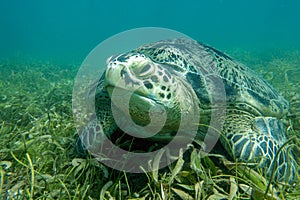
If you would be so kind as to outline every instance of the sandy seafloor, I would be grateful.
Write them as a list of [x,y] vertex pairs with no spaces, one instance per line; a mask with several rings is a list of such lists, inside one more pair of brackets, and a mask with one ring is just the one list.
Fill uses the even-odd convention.
[[[216,172],[210,174],[211,181],[206,180],[202,175],[196,176],[195,173],[182,168],[175,179],[170,180],[170,176],[165,172],[159,175],[158,182],[150,175],[141,178],[110,170],[91,158],[83,158],[76,155],[73,150],[77,135],[74,126],[72,112],[72,90],[74,79],[80,64],[60,64],[32,59],[17,61],[12,59],[0,61],[0,147],[0,199],[97,199],[101,196],[107,199],[123,199],[127,198],[148,199],[158,199],[163,196],[177,199],[187,194],[194,198],[208,199],[229,198],[235,187],[237,191],[235,197],[241,199],[247,199],[251,194],[242,188],[256,188],[252,182],[245,182],[235,177],[234,173],[229,172],[215,163]],[[288,116],[290,123],[289,131],[300,139],[300,50],[282,51],[277,51],[265,53],[245,50],[230,50],[226,52],[251,68],[272,85],[290,101],[291,112]],[[285,188],[285,192],[279,189],[281,197],[295,199],[300,198],[299,180],[295,188]],[[231,177],[236,178],[234,183],[229,181]],[[197,187],[202,189],[197,194]],[[258,193],[257,200],[262,194]],[[134,183],[136,180],[139,184]]]

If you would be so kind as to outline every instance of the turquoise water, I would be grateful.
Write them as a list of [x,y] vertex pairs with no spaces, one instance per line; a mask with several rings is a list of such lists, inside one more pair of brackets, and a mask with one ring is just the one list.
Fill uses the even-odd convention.
[[68,62],[72,61],[81,62],[85,57],[98,43],[115,34],[133,28],[149,26],[170,28],[179,31],[196,39],[214,46],[220,49],[233,48],[250,48],[266,50],[273,48],[289,49],[293,48],[300,49],[300,1],[296,0],[208,0],[190,1],[161,0],[143,1],[139,0],[121,1],[102,1],[98,0],[76,1],[40,1],[36,0],[24,1],[11,0],[11,1],[0,1],[0,47],[1,57],[33,57],[46,58]]
[[[176,178],[163,173],[158,175],[158,182],[155,173],[147,175],[139,174],[139,178],[130,177],[130,175],[103,167],[102,163],[79,158],[78,152],[73,152],[77,138],[72,107],[72,91],[78,68],[90,51],[107,38],[126,30],[143,27],[159,27],[173,29],[226,52],[253,69],[266,80],[290,102],[291,114],[287,117],[291,124],[288,128],[299,140],[300,120],[300,86],[299,82],[300,68],[300,0],[153,0],[149,1],[135,0],[119,1],[89,0],[74,1],[66,0],[0,0],[0,178],[0,199],[83,199],[92,198],[97,199],[104,193],[119,199],[131,198],[135,196],[151,198],[154,190],[156,197],[169,193],[175,195],[173,188],[180,189],[191,195],[199,191],[204,198],[216,192],[231,194],[233,186],[238,186],[238,198],[251,199],[243,190],[247,185],[265,190],[260,177],[249,179],[244,174],[239,176],[219,164],[215,166],[214,162],[218,157],[201,161],[193,159],[190,170],[186,161],[183,168],[179,167],[181,161],[177,163],[172,173],[177,173]],[[280,193],[290,199],[299,199],[300,185],[297,181],[295,188],[289,188],[290,194]],[[252,193],[262,198],[260,189]],[[207,177],[213,177],[212,181],[206,181]],[[96,76],[101,76],[97,73],[92,73]],[[234,179],[240,184],[234,184]]]

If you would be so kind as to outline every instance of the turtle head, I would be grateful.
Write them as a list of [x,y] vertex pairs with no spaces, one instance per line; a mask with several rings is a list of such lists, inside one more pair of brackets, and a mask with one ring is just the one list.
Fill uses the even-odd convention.
[[131,53],[129,54],[123,54],[115,58],[110,60],[107,64],[107,68],[105,78],[105,82],[109,93],[112,94],[112,89],[116,88],[122,89],[133,92],[133,94],[142,98],[142,101],[146,101],[150,104],[161,104],[167,107],[173,107],[176,102],[175,98],[176,96],[176,92],[177,84],[174,77],[171,75],[170,70],[162,68],[160,65],[155,63],[148,58],[144,54]]
[[[179,125],[181,117],[181,113],[191,108],[189,100],[193,101],[191,97],[190,99],[192,88],[188,86],[182,77],[184,76],[179,74],[170,66],[155,62],[143,54],[134,52],[129,52],[131,53],[122,54],[107,61],[107,68],[105,76],[105,85],[113,104],[119,109],[125,113],[129,109],[130,116],[136,124],[144,126],[150,123],[149,113],[150,109],[155,112],[165,112],[167,115],[167,120],[162,132],[169,133]],[[125,101],[130,97],[130,101]],[[124,105],[128,103],[130,105]]]

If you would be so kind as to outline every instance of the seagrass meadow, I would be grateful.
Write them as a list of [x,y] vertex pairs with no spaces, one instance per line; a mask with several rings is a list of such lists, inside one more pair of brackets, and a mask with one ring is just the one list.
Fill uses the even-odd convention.
[[[80,1],[64,0],[43,1],[39,0],[10,0],[0,2],[0,200],[38,199],[60,199],[64,200],[91,199],[137,199],[210,199],[300,199],[300,182],[299,177],[294,185],[275,184],[273,179],[267,181],[260,171],[252,171],[247,165],[256,163],[244,163],[236,162],[218,149],[211,151],[207,157],[201,158],[199,148],[203,143],[195,140],[184,153],[178,152],[178,159],[167,167],[159,169],[160,157],[155,157],[149,165],[154,171],[140,174],[128,173],[112,169],[99,162],[91,155],[78,152],[75,147],[78,136],[72,108],[72,94],[76,76],[81,65],[96,48],[110,41],[97,58],[115,55],[112,50],[129,49],[137,42],[139,46],[145,44],[144,40],[160,34],[149,31],[123,38],[122,42],[111,42],[120,33],[124,34],[136,29],[143,30],[150,28],[172,30],[214,47],[254,70],[284,96],[290,102],[290,111],[284,120],[286,126],[289,140],[285,144],[292,148],[300,169],[300,52],[300,0],[294,0],[175,0],[153,0],[149,1],[135,0],[113,0],[109,1],[91,0]],[[127,149],[134,150],[136,142],[121,136],[114,138],[116,144]],[[152,142],[150,148],[141,150],[149,151],[163,145]]]
[[[125,173],[108,168],[89,155],[81,156],[75,150],[77,135],[73,119],[72,106],[72,92],[74,80],[80,64],[59,64],[49,61],[29,59],[22,61],[8,59],[0,61],[0,195],[0,199],[127,199],[235,199],[300,199],[300,179],[293,185],[278,185],[266,179],[257,172],[245,168],[245,164],[236,162],[212,151],[206,158],[200,158],[196,143],[189,146],[189,150],[183,154],[179,153],[178,160],[165,168],[157,171],[159,160],[152,163],[154,171],[140,174]],[[290,101],[290,112],[286,119],[288,124],[289,145],[294,146],[294,152],[298,160],[300,153],[299,145],[300,131],[300,50],[283,51],[279,50],[265,53],[259,51],[237,50],[228,49],[227,53],[251,68],[270,83]]]

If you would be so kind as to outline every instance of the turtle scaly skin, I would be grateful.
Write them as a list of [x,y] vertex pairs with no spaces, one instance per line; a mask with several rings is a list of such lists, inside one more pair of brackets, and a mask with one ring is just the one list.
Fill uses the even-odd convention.
[[[115,88],[133,92],[133,96],[130,102],[130,116],[137,125],[146,126],[149,122],[149,109],[158,105],[163,106],[167,114],[167,119],[164,126],[159,133],[151,138],[157,141],[166,141],[171,140],[179,125],[182,113],[191,111],[193,102],[198,102],[200,119],[199,124],[210,124],[210,117],[214,106],[218,106],[218,89],[215,84],[216,79],[221,80],[226,94],[226,101],[225,105],[226,113],[224,117],[225,122],[221,131],[225,137],[220,137],[220,141],[230,156],[238,161],[249,163],[257,163],[256,168],[260,169],[266,176],[270,178],[273,166],[277,168],[274,175],[274,181],[292,183],[297,177],[296,163],[288,144],[278,151],[287,141],[286,128],[281,121],[287,114],[289,107],[289,103],[265,81],[248,68],[225,54],[211,47],[189,39],[178,39],[166,40],[142,46],[130,52],[113,57],[108,60],[106,71],[98,83],[96,95],[96,108],[98,122],[92,122],[82,132],[83,138],[87,136],[88,129],[93,128],[96,135],[92,138],[86,139],[87,149],[97,143],[97,135],[101,133],[97,124],[99,122],[104,126],[103,130],[105,134],[110,135],[118,129],[111,111],[111,98]],[[208,129],[199,126],[197,137],[203,140]],[[216,105],[212,105],[212,96],[217,97]],[[123,105],[117,105],[119,110],[124,111]]]

